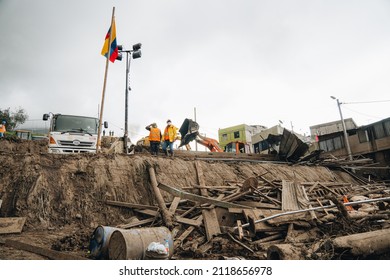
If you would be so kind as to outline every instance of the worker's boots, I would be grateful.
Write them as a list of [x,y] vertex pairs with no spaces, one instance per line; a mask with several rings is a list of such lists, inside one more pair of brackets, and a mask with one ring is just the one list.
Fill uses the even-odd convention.
[[174,156],[174,152],[172,151],[170,151],[170,155],[172,158],[173,160]]

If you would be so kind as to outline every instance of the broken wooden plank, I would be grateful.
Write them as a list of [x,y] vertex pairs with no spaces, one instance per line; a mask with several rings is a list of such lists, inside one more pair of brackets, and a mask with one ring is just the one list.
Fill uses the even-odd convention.
[[137,221],[130,223],[116,226],[119,228],[128,229],[134,227],[141,226],[146,224],[151,223],[155,221],[156,217],[151,218],[145,219],[143,220]]
[[29,244],[25,243],[15,240],[8,239],[5,241],[5,245],[20,250],[22,250],[34,253],[48,258],[54,260],[87,260],[87,258],[85,258],[78,256],[72,255],[62,252],[49,249]]
[[17,233],[21,233],[26,220],[26,217],[11,217],[7,218],[0,218],[0,234],[6,234]]
[[157,211],[146,209],[134,209],[135,212],[143,214],[154,217],[159,216],[159,211]]
[[241,240],[242,240],[244,236],[243,227],[242,229],[242,224],[241,220],[237,220],[236,224],[237,222],[238,234],[238,239]]
[[209,240],[210,241],[213,237],[218,235],[222,233],[221,232],[215,209],[210,209],[212,210],[203,210],[202,213],[204,223],[206,234],[207,240]]
[[169,213],[170,211],[173,215],[175,213],[180,201],[180,197],[174,197],[174,198],[169,208]]
[[124,207],[129,208],[143,209],[158,210],[158,207],[156,206],[149,205],[137,204],[125,202],[116,201],[108,200],[105,203],[109,205],[116,206]]
[[290,211],[299,210],[300,208],[298,202],[296,190],[296,184],[293,183],[295,182],[283,180],[282,183],[282,210],[285,211]]
[[[174,242],[175,248],[181,244],[192,232],[195,228],[194,226],[191,226],[187,228],[180,236],[176,238]],[[200,216],[196,219],[201,222],[203,220],[203,216]]]
[[[271,226],[265,222],[259,223],[255,223],[255,221],[261,217],[263,217],[263,212],[259,209],[243,209],[243,214],[249,224],[249,228],[253,233],[264,232],[268,232],[281,231],[281,229],[281,228],[273,226]],[[284,226],[283,228],[282,230],[284,230]]]
[[200,227],[202,223],[201,220],[195,219],[197,220],[185,218],[178,216],[175,217],[175,218],[177,222],[189,225],[191,226]]
[[161,183],[159,183],[157,187],[175,196],[197,202],[202,203],[206,203],[213,204],[220,207],[227,208],[245,208],[249,209],[250,207],[239,205],[233,203],[220,201],[212,198],[200,196],[198,195],[189,193],[176,188],[171,187]]
[[201,254],[205,254],[205,253],[213,248],[213,246],[212,242],[209,242],[209,241],[205,243],[198,247],[195,251],[196,253]]

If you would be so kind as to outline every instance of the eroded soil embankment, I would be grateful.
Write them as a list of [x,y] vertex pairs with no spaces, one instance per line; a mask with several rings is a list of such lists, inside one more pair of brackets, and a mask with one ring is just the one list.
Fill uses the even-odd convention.
[[[25,230],[37,228],[56,228],[68,225],[76,225],[83,228],[93,228],[99,225],[116,225],[124,222],[134,214],[129,210],[104,204],[106,200],[110,200],[149,205],[156,205],[149,178],[148,169],[150,165],[154,167],[158,181],[168,185],[180,188],[197,185],[198,181],[194,161],[179,158],[171,159],[163,157],[152,157],[148,155],[123,155],[119,154],[109,155],[103,154],[81,155],[56,155],[44,153],[26,153],[0,152],[0,198],[3,204],[0,211],[0,217],[27,217]],[[220,186],[229,181],[243,181],[249,177],[262,175],[271,181],[275,179],[281,180],[285,179],[301,181],[330,181],[347,182],[352,180],[349,176],[333,172],[324,167],[290,166],[284,164],[243,162],[200,161],[206,186]],[[167,193],[161,192],[168,203],[174,198]]]

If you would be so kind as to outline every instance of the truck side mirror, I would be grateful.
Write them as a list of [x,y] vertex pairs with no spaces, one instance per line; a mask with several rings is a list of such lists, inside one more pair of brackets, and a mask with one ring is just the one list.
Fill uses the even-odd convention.
[[108,122],[106,121],[104,121],[104,128],[108,128]]
[[49,119],[49,114],[43,114],[43,120],[46,121]]

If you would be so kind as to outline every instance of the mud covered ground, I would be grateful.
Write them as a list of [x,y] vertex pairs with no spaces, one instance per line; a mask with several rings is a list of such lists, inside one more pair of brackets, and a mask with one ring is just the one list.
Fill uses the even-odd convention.
[[[89,239],[94,229],[99,225],[112,226],[127,223],[135,214],[131,209],[109,206],[104,201],[109,200],[148,205],[157,205],[147,170],[149,166],[153,166],[156,172],[157,180],[162,183],[180,188],[197,185],[198,181],[193,159],[177,157],[173,159],[164,157],[153,157],[148,154],[125,155],[119,154],[59,155],[46,153],[46,141],[22,141],[12,142],[0,139],[0,198],[2,202],[0,210],[0,217],[27,217],[21,234],[0,235],[0,255],[0,259],[46,259],[46,257],[1,244],[1,240],[10,239],[49,249],[68,253],[75,256],[88,258]],[[243,181],[250,177],[266,174],[265,178],[273,178],[308,181],[326,181],[349,182],[354,180],[346,173],[333,171],[319,166],[297,166],[268,162],[234,162],[201,160],[200,164],[203,170],[206,186],[222,186],[228,181]],[[344,227],[340,224],[338,228],[321,229],[333,234]],[[164,199],[169,203],[174,197],[162,191]],[[196,258],[201,256],[181,254],[176,258]],[[214,257],[208,254],[207,258],[221,258],[217,251]],[[260,254],[258,258],[265,257]]]

